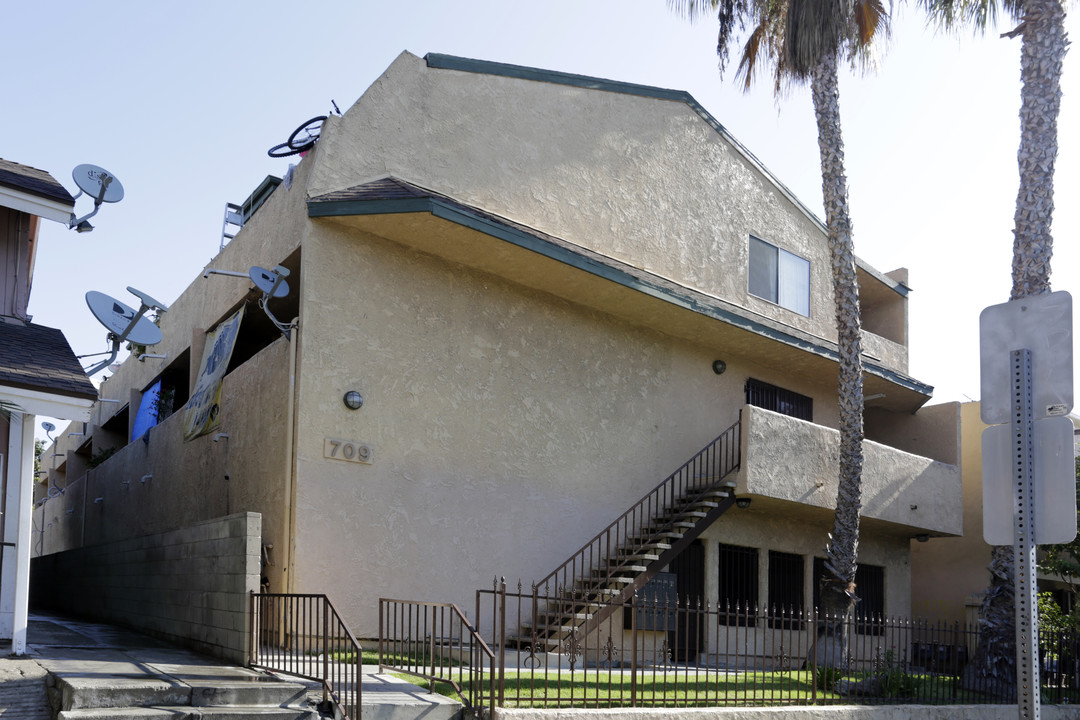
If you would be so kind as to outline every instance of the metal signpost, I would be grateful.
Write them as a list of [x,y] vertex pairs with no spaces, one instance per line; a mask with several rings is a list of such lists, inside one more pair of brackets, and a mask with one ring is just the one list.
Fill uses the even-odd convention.
[[980,317],[982,420],[989,425],[982,438],[984,489],[984,537],[991,545],[1013,545],[1016,559],[1015,574],[1017,663],[1017,692],[1019,716],[1022,720],[1040,719],[1036,567],[1036,544],[1068,543],[1077,535],[1072,424],[1066,416],[1072,407],[1072,327],[1071,296],[1064,292],[1034,296],[987,308]]

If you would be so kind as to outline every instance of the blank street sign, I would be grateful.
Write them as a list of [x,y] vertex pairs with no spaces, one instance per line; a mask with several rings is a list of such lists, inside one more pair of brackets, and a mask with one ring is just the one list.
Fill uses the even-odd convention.
[[[1068,417],[1051,417],[1033,422],[1032,459],[1032,481],[1035,498],[1034,521],[1036,545],[1072,542],[1077,532],[1076,491],[1073,426]],[[983,533],[985,541],[992,545],[1014,545],[1014,515],[1015,509],[1013,432],[1010,425],[997,425],[984,430],[982,437],[983,487]]]

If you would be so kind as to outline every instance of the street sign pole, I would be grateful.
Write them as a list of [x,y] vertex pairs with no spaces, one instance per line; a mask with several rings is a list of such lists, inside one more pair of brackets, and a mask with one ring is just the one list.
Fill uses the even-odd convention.
[[1017,672],[1018,707],[1020,720],[1041,720],[1037,615],[1036,552],[1036,524],[1034,486],[1032,478],[1033,452],[1032,359],[1030,349],[1011,351],[1012,396],[1012,456],[1014,495],[1014,528]]

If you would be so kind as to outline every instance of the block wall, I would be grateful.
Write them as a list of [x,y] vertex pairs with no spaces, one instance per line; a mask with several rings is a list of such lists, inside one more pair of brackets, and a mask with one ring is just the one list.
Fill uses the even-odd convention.
[[261,516],[257,513],[239,513],[170,531],[80,548],[32,559],[30,606],[66,612],[80,617],[114,623],[240,664],[246,663],[249,592],[260,587]]

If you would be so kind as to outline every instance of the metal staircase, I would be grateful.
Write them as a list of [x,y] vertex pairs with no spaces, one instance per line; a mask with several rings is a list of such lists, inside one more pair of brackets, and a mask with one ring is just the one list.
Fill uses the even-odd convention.
[[581,636],[593,630],[696,539],[710,525],[735,503],[733,474],[740,466],[741,422],[736,422],[557,568],[533,586],[533,618],[520,629],[519,641],[535,648],[557,648],[570,634]]

